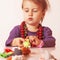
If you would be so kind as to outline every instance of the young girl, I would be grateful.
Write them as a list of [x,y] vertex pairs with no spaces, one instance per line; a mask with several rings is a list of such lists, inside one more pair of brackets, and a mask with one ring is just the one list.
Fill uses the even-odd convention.
[[22,7],[22,9],[24,13],[24,21],[19,25],[14,27],[10,33],[10,34],[6,42],[6,46],[18,46],[22,47],[23,46],[23,42],[24,42],[26,38],[30,40],[31,47],[54,47],[55,45],[55,39],[52,35],[52,32],[50,28],[43,26],[41,24],[44,18],[46,12],[48,8],[47,0],[23,0]]

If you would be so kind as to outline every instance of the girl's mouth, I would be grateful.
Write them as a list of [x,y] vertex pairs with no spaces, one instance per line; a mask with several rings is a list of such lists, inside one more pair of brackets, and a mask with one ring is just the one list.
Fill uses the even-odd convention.
[[34,19],[32,18],[28,18],[30,21]]

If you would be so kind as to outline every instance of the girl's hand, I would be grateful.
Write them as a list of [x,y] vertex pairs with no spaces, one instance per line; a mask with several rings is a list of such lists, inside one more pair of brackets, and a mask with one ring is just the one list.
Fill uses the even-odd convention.
[[22,38],[14,38],[11,44],[13,46],[23,47],[23,45],[24,39]]
[[39,40],[37,36],[29,36],[30,44],[31,42],[32,47],[36,47],[40,44],[41,40]]

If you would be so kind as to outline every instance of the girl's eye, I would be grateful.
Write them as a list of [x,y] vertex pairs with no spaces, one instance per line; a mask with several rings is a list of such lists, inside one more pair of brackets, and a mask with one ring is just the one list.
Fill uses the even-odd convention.
[[38,10],[36,9],[34,9],[33,12],[38,12]]
[[29,12],[29,10],[25,10],[25,12]]

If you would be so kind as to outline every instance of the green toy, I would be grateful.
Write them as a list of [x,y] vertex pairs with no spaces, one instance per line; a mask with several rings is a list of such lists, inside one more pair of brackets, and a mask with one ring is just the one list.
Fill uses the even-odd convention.
[[25,46],[26,48],[31,46],[30,45],[29,39],[26,39],[24,43],[23,41],[24,48]]
[[0,57],[6,58],[8,56],[4,53],[0,53]]
[[6,58],[13,54],[13,52],[8,52],[10,53],[0,53],[0,57],[5,58]]

